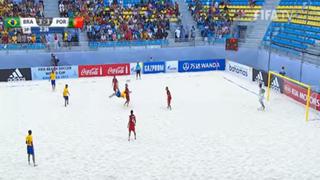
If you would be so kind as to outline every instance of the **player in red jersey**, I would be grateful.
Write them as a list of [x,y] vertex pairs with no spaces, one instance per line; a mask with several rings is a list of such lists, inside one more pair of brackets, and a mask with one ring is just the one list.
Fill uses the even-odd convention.
[[171,93],[168,87],[164,88],[166,89],[167,97],[167,109],[171,110],[172,109],[171,106],[171,102],[172,98]]
[[129,141],[130,141],[131,131],[134,133],[134,137],[136,141],[136,134],[135,130],[136,122],[136,118],[134,114],[133,115],[133,110],[131,110],[129,117],[129,121],[127,127],[129,131],[128,140]]
[[131,91],[129,91],[128,86],[128,84],[125,84],[125,94],[126,102],[124,103],[124,107],[126,105],[128,107],[130,100],[130,95]]
[[116,92],[118,88],[118,81],[115,75],[112,80],[112,84],[114,92]]

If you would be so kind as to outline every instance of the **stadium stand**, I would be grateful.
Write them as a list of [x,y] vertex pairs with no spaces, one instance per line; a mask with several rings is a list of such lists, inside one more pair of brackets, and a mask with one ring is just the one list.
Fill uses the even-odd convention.
[[212,38],[219,39],[223,39],[227,38],[231,36],[231,26],[234,21],[247,22],[252,22],[260,11],[263,4],[265,0],[227,0],[218,0],[214,1],[206,0],[187,0],[191,13],[197,23],[199,29],[200,29],[202,37]]
[[[166,41],[168,35],[168,31],[170,27],[170,22],[174,22],[178,21],[179,13],[179,9],[177,5],[170,0],[158,1],[150,1],[146,2],[140,1],[124,1],[121,3],[114,1],[110,4],[103,1],[96,1],[95,3],[92,1],[79,1],[75,3],[71,0],[61,0],[59,3],[59,7],[60,15],[68,17],[76,16],[80,16],[84,17],[86,26],[85,27],[90,47],[128,46],[129,45],[137,46],[142,45],[163,45]],[[127,42],[121,42],[123,41],[129,41]]]
[[307,54],[315,56],[320,56],[320,47],[319,43],[320,39],[320,2],[317,0],[303,0],[299,1],[295,0],[282,0],[277,8],[277,12],[264,37],[263,44],[268,47],[271,45],[271,47],[277,50],[293,54],[300,55]]

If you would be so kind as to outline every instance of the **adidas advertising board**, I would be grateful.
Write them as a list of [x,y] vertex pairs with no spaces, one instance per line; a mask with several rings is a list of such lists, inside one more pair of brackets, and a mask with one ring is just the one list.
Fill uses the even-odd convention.
[[15,69],[0,69],[0,81],[5,82],[13,82],[22,81],[31,80],[31,69],[29,68],[17,68]]
[[252,75],[252,81],[256,82],[258,83],[263,82],[264,85],[267,86],[268,80],[268,73],[262,70],[258,70],[253,68]]
[[272,76],[271,84],[271,88],[274,90],[278,92],[283,92],[281,91],[282,87],[282,79],[281,79],[276,76],[274,76],[273,78]]
[[245,65],[240,64],[235,62],[229,61],[227,61],[226,67],[226,71],[230,73],[239,77],[244,78],[250,81],[251,81],[252,77],[252,68]]

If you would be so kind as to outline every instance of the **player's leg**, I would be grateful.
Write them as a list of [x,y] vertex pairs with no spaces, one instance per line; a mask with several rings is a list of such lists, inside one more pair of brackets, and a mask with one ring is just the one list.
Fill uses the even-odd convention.
[[67,100],[66,101],[68,106],[69,104],[69,97],[67,95]]
[[131,132],[130,128],[129,130],[128,141],[130,141]]
[[55,90],[56,85],[55,80],[53,80],[52,85],[53,90]]
[[259,99],[259,102],[261,106],[262,107],[258,108],[264,110],[265,108],[265,106],[262,99]]
[[34,166],[36,166],[35,161],[35,154],[33,152],[32,157],[32,158]]
[[114,93],[110,95],[109,98],[111,98],[117,94],[115,93]]
[[168,109],[172,110],[171,109],[171,99],[169,97],[168,102]]
[[30,166],[30,154],[28,152],[28,163]]
[[68,97],[64,96],[65,106],[66,108],[67,104],[67,98]]
[[135,141],[136,139],[136,131],[134,130],[133,129],[134,135]]

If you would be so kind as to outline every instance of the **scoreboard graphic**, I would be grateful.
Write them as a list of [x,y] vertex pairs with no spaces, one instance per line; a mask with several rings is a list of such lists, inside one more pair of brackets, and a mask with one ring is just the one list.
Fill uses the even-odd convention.
[[61,30],[65,28],[83,28],[84,22],[83,18],[81,17],[67,18],[28,18],[12,17],[8,17],[4,19],[4,24],[6,28],[22,28],[24,33],[31,33],[31,31],[50,32],[50,29],[61,29]]

